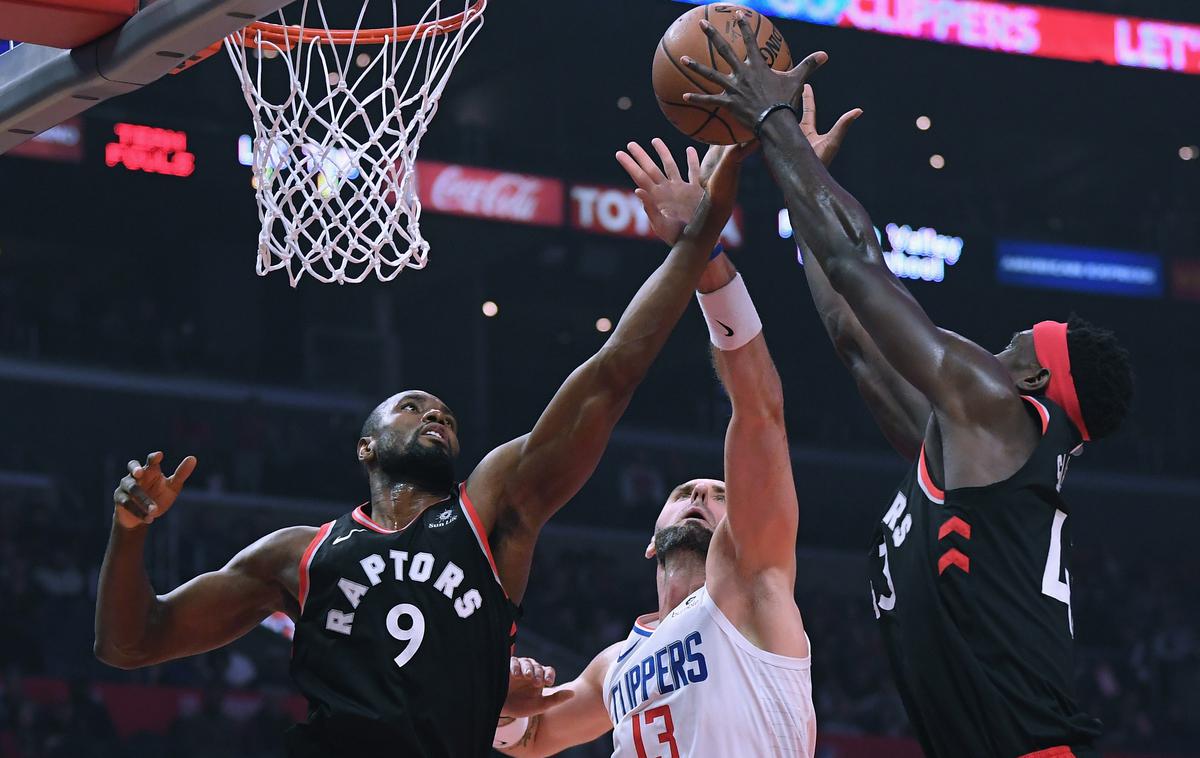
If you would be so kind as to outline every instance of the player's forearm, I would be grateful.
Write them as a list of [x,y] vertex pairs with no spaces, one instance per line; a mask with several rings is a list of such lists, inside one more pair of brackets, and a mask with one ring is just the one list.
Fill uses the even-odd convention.
[[149,529],[146,525],[127,530],[114,521],[106,553],[100,570],[97,594],[94,653],[102,662],[121,668],[131,668],[141,665],[146,656],[146,651],[142,649],[152,618],[157,599],[144,566],[144,547]]
[[646,373],[686,309],[727,219],[713,211],[706,196],[666,259],[637,292],[601,353],[605,377],[616,382],[630,395]]
[[913,459],[918,452],[930,411],[928,401],[899,375],[885,360],[843,297],[833,290],[818,261],[810,250],[802,249],[805,274],[815,306],[837,354],[847,368],[874,419],[887,440],[906,459]]
[[812,251],[837,289],[836,273],[847,268],[884,265],[869,217],[862,205],[835,181],[814,151],[797,124],[789,118],[777,117],[767,121],[762,134],[763,152],[769,168],[783,193],[797,235]]
[[735,414],[747,420],[756,419],[769,423],[783,425],[784,408],[783,391],[779,375],[770,355],[763,335],[759,334],[744,346],[730,352],[712,347],[714,365],[728,395]]
[[770,119],[763,131],[764,154],[785,196],[796,232],[819,262],[833,290],[842,297],[888,365],[927,398],[953,398],[956,384],[945,369],[947,341],[907,290],[886,267],[870,219],[860,204],[833,180],[800,131],[788,118]]

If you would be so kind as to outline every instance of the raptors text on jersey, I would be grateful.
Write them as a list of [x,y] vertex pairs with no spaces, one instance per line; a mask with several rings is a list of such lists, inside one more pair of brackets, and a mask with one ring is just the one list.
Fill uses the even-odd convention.
[[363,506],[322,527],[300,561],[300,615],[294,641],[291,673],[309,702],[309,719],[288,736],[290,756],[387,754],[455,758],[488,755],[497,718],[507,692],[510,653],[515,629],[515,609],[500,584],[486,534],[462,486],[457,495],[427,509],[402,530],[388,530],[375,523]]

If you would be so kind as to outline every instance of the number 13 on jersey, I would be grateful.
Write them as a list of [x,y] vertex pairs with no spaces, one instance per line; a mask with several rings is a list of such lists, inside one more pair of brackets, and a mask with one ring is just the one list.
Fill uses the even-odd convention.
[[[633,741],[638,758],[680,758],[679,750],[674,735],[674,724],[669,704],[650,709],[642,713],[632,714],[631,725]],[[648,753],[643,736],[643,723],[653,739],[653,727],[658,727],[661,720],[661,729],[657,734],[657,744],[666,746],[669,752],[665,754],[657,750],[653,756]],[[658,747],[652,742],[652,747]]]

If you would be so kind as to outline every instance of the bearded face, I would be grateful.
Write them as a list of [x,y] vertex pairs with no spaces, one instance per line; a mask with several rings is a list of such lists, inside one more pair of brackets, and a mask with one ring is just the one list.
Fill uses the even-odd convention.
[[402,432],[398,430],[387,430],[379,436],[375,450],[378,468],[393,482],[407,482],[433,492],[449,492],[456,482],[454,460],[450,450],[444,445],[432,444],[422,440],[419,434]]
[[655,553],[660,565],[665,565],[668,559],[676,554],[691,553],[704,560],[707,555],[713,534],[713,530],[698,520],[692,519],[657,530],[654,536]]
[[358,445],[359,459],[394,483],[407,483],[432,492],[449,492],[456,482],[454,466],[459,450],[457,435],[458,422],[451,410],[436,397],[417,389],[397,394],[377,406],[365,423]]

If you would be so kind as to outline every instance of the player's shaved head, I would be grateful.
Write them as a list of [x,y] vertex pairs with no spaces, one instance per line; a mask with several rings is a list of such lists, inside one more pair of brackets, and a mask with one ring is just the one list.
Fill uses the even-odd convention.
[[406,390],[393,395],[376,406],[364,421],[358,445],[359,458],[365,465],[370,476],[382,475],[390,483],[413,483],[439,492],[451,490],[455,481],[454,462],[458,454],[457,421],[450,409],[437,397],[421,390]]
[[405,398],[411,397],[425,400],[439,406],[452,416],[452,412],[446,404],[432,394],[422,390],[411,389],[399,392],[382,401],[373,409],[364,422],[360,432],[360,437],[377,437],[383,425],[383,420],[399,401]]

